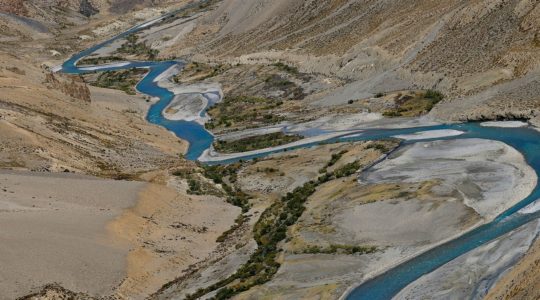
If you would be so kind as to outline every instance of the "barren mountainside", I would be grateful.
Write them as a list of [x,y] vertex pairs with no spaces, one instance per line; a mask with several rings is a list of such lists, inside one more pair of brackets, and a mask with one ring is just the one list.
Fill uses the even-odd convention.
[[[538,73],[540,66],[540,4],[535,0],[433,1],[428,0],[410,1],[325,0],[263,1],[225,0],[214,12],[199,22],[198,37],[180,41],[170,49],[170,53],[203,53],[208,58],[241,61],[264,61],[268,59],[283,59],[296,64],[304,71],[323,73],[354,81],[320,102],[344,102],[351,98],[359,98],[382,91],[415,87],[439,89],[449,95],[449,105],[443,105],[433,113],[441,119],[457,119],[513,116],[533,119],[537,113],[530,113],[538,99]],[[465,109],[456,110],[454,100]]]

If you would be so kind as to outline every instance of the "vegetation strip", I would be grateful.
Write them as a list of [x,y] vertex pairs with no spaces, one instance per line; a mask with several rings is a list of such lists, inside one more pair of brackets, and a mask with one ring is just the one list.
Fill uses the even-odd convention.
[[126,41],[117,51],[120,53],[127,54],[131,55],[144,56],[149,60],[153,60],[159,55],[159,50],[153,49],[144,42],[138,42],[139,38],[137,34],[131,34],[126,37]]
[[91,58],[93,57],[84,58],[80,60],[77,62],[77,66],[90,66],[106,64],[114,62],[123,61],[124,61],[124,58],[116,56],[107,56],[105,57],[97,57]]
[[249,96],[226,96],[222,102],[218,103],[206,112],[211,116],[211,120],[205,124],[207,129],[212,129],[224,127],[231,127],[238,124],[249,124],[255,127],[259,124],[261,125],[268,124],[274,124],[283,121],[284,117],[271,113],[271,110],[280,106],[283,105],[283,101],[271,99]]
[[374,246],[358,246],[350,245],[332,244],[327,247],[323,247],[315,245],[308,247],[299,253],[308,254],[333,254],[337,253],[344,254],[368,254],[376,252],[378,248]]
[[84,76],[91,85],[103,88],[115,89],[123,91],[130,95],[136,95],[136,86],[143,76],[143,75],[147,73],[147,70],[143,69],[132,68],[132,69],[120,71],[110,71],[102,72],[95,80],[87,79],[91,76],[87,75]]
[[[403,95],[399,93],[394,100],[395,106],[391,109],[385,110],[382,114],[386,117],[402,117],[400,116],[408,117],[419,116],[428,112],[432,110],[435,105],[439,102],[443,100],[444,96],[441,92],[433,90],[428,90],[424,92]],[[375,96],[383,96],[382,94],[378,94]]]
[[303,136],[294,134],[288,135],[282,132],[277,132],[268,134],[255,136],[232,141],[219,140],[215,141],[213,145],[215,150],[222,153],[236,153],[262,149],[266,148],[279,146],[301,140]]
[[[310,181],[288,193],[265,210],[254,227],[254,238],[258,245],[257,250],[253,253],[248,261],[229,277],[187,296],[186,299],[197,299],[215,290],[219,290],[213,299],[228,299],[255,286],[263,284],[270,281],[281,265],[276,260],[277,254],[283,250],[278,247],[279,243],[286,239],[286,234],[288,227],[294,225],[306,209],[304,205],[310,196],[316,191],[317,187],[332,180],[352,175],[364,165],[359,161],[355,161],[339,168],[330,173],[323,174],[316,180]],[[362,254],[371,253],[378,250],[371,246],[332,245],[326,249],[317,249],[324,253],[358,253]],[[211,176],[218,176],[217,169],[212,169]],[[209,168],[227,168],[222,165]]]

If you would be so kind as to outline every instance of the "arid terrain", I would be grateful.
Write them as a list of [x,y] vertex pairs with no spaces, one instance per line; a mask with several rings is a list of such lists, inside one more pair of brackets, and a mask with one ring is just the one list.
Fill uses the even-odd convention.
[[[515,121],[504,123],[482,123],[486,127],[537,129],[540,124],[540,5],[536,0],[412,1],[356,0],[211,0],[207,1],[127,0],[0,0],[0,266],[0,299],[346,299],[351,289],[415,256],[493,221],[535,191],[538,181],[536,163],[516,146],[478,135],[470,137],[460,127],[420,132],[406,130],[467,121]],[[537,299],[540,284],[538,222],[536,218],[423,275],[396,294],[394,299]],[[144,94],[137,86],[152,68],[121,68],[126,61],[177,62],[152,81],[172,95],[159,114],[163,125],[186,121],[206,129],[213,142],[195,161],[186,159],[192,145],[173,127],[162,127],[146,116],[162,99]],[[150,20],[141,29],[108,43],[75,63],[86,74],[66,74],[61,64],[73,55]],[[515,214],[535,214],[538,205],[535,201]],[[353,139],[382,131],[372,139]],[[405,133],[383,135],[388,128]],[[105,73],[93,65],[112,66]]]

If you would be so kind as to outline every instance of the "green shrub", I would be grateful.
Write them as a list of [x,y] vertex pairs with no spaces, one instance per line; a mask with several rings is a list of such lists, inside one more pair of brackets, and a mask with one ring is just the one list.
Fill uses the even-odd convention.
[[141,69],[131,68],[133,69],[118,71],[107,71],[100,74],[96,80],[90,83],[91,85],[104,88],[108,88],[121,90],[128,94],[133,95],[136,93],[135,88],[139,81],[142,77],[148,70]]
[[145,42],[138,42],[139,38],[137,34],[131,34],[126,37],[126,42],[120,46],[117,51],[120,53],[135,55],[146,56],[148,60],[153,60],[159,55],[159,50],[150,48]]
[[303,136],[297,135],[288,135],[281,132],[277,132],[268,134],[250,137],[232,141],[216,140],[213,145],[215,150],[224,153],[230,153],[243,152],[279,146],[297,141],[303,138]]
[[375,149],[380,151],[384,153],[389,151],[389,150],[386,145],[383,144],[378,142],[373,142],[366,146],[366,149]]
[[276,62],[278,63],[271,64],[274,66],[278,68],[278,69],[294,75],[299,74],[299,72],[297,68],[293,66],[290,66],[281,62]]
[[430,90],[427,90],[424,97],[428,99],[431,99],[435,104],[439,102],[444,99],[444,95],[440,92],[435,90],[428,89]]

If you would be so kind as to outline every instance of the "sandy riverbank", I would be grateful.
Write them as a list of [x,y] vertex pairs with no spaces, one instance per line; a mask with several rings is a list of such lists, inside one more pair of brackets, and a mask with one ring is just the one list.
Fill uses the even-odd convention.
[[169,120],[177,121],[181,120],[186,121],[194,121],[204,126],[208,118],[204,111],[210,106],[221,101],[223,97],[223,92],[219,83],[202,83],[186,85],[187,84],[178,84],[171,81],[171,78],[182,70],[183,65],[180,61],[178,65],[173,65],[154,79],[158,86],[167,89],[176,96],[163,111],[163,117]]
[[415,140],[431,139],[435,139],[447,137],[458,136],[463,134],[466,132],[455,130],[435,130],[431,131],[423,131],[411,134],[397,135],[393,137],[406,140],[416,141]]
[[518,121],[489,121],[487,122],[482,122],[480,125],[484,127],[491,127],[510,128],[515,128],[526,127],[530,125],[526,122]]
[[461,199],[465,205],[474,209],[476,213],[486,220],[491,219],[530,194],[537,182],[537,177],[535,172],[525,161],[522,154],[513,148],[501,142],[481,139],[460,139],[448,141],[420,142],[400,150],[390,159],[374,167],[371,172],[362,176],[362,180],[366,183],[417,182],[436,179],[443,182],[434,190],[437,194],[450,196],[454,190],[458,190]]

